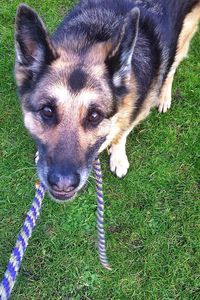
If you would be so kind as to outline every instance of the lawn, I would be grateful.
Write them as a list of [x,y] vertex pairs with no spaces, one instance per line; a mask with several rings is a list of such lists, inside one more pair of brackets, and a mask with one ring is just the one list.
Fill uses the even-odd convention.
[[[128,174],[122,181],[116,178],[108,171],[108,158],[106,153],[101,156],[104,178],[104,186],[106,202],[106,233],[108,254],[113,270],[109,272],[103,269],[99,263],[96,245],[95,208],[96,210],[94,180],[90,178],[88,186],[73,203],[62,205],[58,205],[46,197],[43,206],[41,215],[25,256],[11,300],[66,300],[91,299],[100,300],[109,299],[122,300],[129,299],[144,300],[148,299],[171,300],[177,299],[194,300],[200,299],[200,242],[199,213],[200,121],[200,60],[200,31],[194,38],[188,59],[181,65],[177,73],[173,89],[173,108],[166,114],[159,114],[155,109],[149,118],[134,130],[128,140],[128,154],[131,166]],[[1,0],[0,15],[0,154],[0,277],[2,277],[13,246],[35,192],[34,187],[36,176],[33,157],[35,152],[35,145],[24,128],[13,76],[14,49],[13,45],[14,21],[16,8],[20,1],[16,0]],[[50,31],[54,29],[73,2],[66,0],[40,0],[24,1],[33,6],[43,16]]]

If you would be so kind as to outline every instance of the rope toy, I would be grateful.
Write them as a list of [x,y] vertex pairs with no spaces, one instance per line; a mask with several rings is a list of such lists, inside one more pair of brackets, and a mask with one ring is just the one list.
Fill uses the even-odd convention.
[[111,267],[109,265],[106,253],[105,235],[104,228],[104,205],[103,188],[103,184],[101,166],[99,159],[97,158],[94,163],[94,166],[93,166],[95,174],[96,182],[97,205],[97,220],[98,240],[98,249],[100,261],[103,267],[111,271]]
[[[13,250],[5,273],[2,281],[0,284],[0,300],[7,300],[9,299],[17,277],[21,264],[24,255],[34,228],[36,224],[37,218],[39,217],[43,199],[45,195],[46,189],[44,185],[41,183],[36,186],[36,193],[31,207],[27,214],[25,221],[19,235],[15,246]],[[106,249],[104,227],[104,202],[103,198],[102,177],[101,167],[99,159],[97,158],[94,163],[94,169],[96,181],[97,205],[97,219],[98,241],[98,249],[100,261],[103,267],[111,271],[108,261],[106,253]]]

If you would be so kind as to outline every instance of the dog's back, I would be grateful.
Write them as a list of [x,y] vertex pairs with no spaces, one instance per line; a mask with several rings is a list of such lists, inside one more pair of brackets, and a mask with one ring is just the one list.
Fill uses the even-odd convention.
[[107,40],[113,36],[115,30],[117,30],[120,23],[131,9],[135,7],[139,7],[143,21],[151,23],[153,21],[153,27],[156,23],[158,32],[161,38],[164,35],[163,41],[168,42],[168,45],[174,45],[174,41],[177,39],[182,27],[185,16],[191,11],[194,6],[200,2],[199,0],[136,0],[102,0],[82,0],[65,18],[54,34],[54,38],[57,42],[62,41],[62,43],[67,36],[73,34],[80,38],[83,34],[86,35],[87,41],[96,42]]
[[[182,29],[184,20],[186,16],[200,1],[198,0],[171,0],[167,1],[163,0],[102,0],[82,0],[66,17],[56,31],[53,37],[55,43],[64,47],[74,49],[80,53],[85,52],[94,44],[107,41],[112,38],[121,27],[128,12],[135,7],[140,8],[140,25],[139,36],[133,56],[137,63],[133,66],[136,68],[145,69],[146,74],[144,78],[140,78],[143,92],[148,90],[154,76],[155,72],[147,78],[148,71],[159,68],[159,64],[165,64],[165,67],[162,66],[162,71],[164,74],[163,79],[163,83],[174,61],[176,53],[178,38]],[[140,55],[142,46],[145,50],[145,44],[148,44],[147,48],[151,48],[152,55],[145,58],[144,55]],[[155,45],[148,43],[148,39],[152,41]],[[145,35],[140,39],[141,32]],[[148,64],[144,62],[149,59]],[[144,98],[145,93],[140,96]],[[137,56],[140,63],[137,62]],[[149,84],[143,84],[149,81]],[[147,37],[146,42],[143,41]]]

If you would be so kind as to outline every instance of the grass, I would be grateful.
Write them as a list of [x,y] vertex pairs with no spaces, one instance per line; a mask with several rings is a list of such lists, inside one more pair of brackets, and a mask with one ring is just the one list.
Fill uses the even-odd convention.
[[[99,263],[96,246],[95,211],[95,198],[94,183],[91,179],[87,188],[74,202],[61,206],[51,201],[46,197],[40,218],[23,261],[22,267],[11,300],[28,300],[107,299],[123,300],[127,299],[198,300],[200,292],[200,272],[199,263],[200,259],[199,208],[199,132],[200,64],[199,60],[200,42],[199,32],[193,40],[189,57],[179,68],[173,88],[173,105],[169,113],[161,115],[156,111],[131,134],[128,141],[128,153],[131,165],[128,175],[122,180],[115,178],[108,170],[108,158],[106,154],[102,155],[106,204],[106,223],[108,254],[114,271],[108,272],[102,269]],[[4,273],[7,262],[26,213],[32,201],[36,176],[33,159],[36,147],[24,128],[13,77],[13,62],[14,58],[13,37],[15,10],[20,1],[1,1],[0,10],[1,29],[0,64],[0,224],[0,276]],[[45,19],[51,32],[61,20],[67,7],[71,6],[73,1],[33,1],[26,2],[36,8]]]

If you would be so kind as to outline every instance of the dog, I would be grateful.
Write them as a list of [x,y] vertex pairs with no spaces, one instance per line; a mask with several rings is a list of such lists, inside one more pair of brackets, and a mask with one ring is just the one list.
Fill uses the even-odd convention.
[[110,170],[120,178],[126,175],[129,165],[125,148],[127,137],[131,130],[149,115],[151,108],[158,106],[159,112],[165,112],[171,107],[171,94],[173,78],[179,64],[187,55],[191,39],[197,30],[200,17],[200,0],[82,0],[67,15],[51,37],[49,35],[41,19],[33,9],[23,4],[18,7],[16,18],[15,47],[16,55],[15,74],[18,91],[20,97],[25,126],[35,140],[39,153],[37,165],[39,177],[46,186],[51,196],[61,202],[72,199],[84,186],[90,173],[95,157],[106,148],[110,148]]

